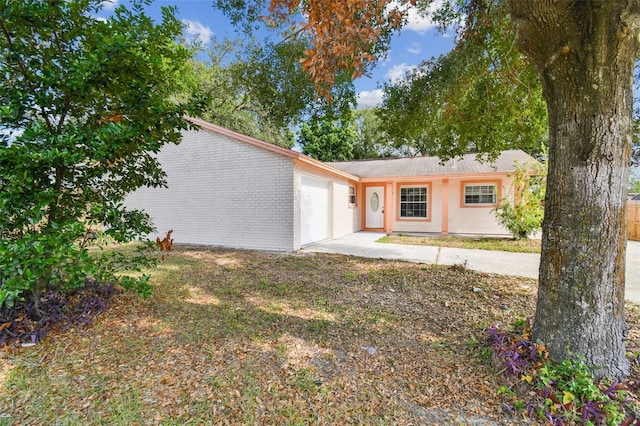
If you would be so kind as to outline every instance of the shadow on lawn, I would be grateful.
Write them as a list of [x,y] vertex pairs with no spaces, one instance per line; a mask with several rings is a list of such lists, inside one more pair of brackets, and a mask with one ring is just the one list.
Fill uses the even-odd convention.
[[[317,276],[320,272],[307,267],[308,258],[301,263],[306,267],[284,265],[276,254],[269,266],[248,263],[244,253],[236,253],[236,262],[230,263],[230,253],[225,252],[222,256],[210,255],[208,266],[186,262],[175,273],[169,263],[170,274],[164,274],[162,265],[155,277],[160,282],[157,297],[152,303],[151,309],[158,314],[158,320],[173,331],[176,340],[183,343],[213,341],[230,338],[243,339],[260,343],[265,341],[276,342],[284,336],[289,336],[313,343],[330,345],[350,335],[365,334],[361,323],[367,318],[353,319],[353,311],[356,307],[345,301],[331,300],[339,291],[334,285],[327,286]],[[343,279],[333,272],[331,277],[338,286]],[[165,287],[166,279],[184,284]],[[225,260],[222,266],[217,261],[221,258]],[[279,270],[279,266],[286,268],[286,272]]]
[[[530,314],[533,307],[532,280],[485,276],[459,268],[429,267],[405,263],[331,255],[302,256],[226,250],[178,250],[153,271],[154,295],[149,301],[123,294],[120,305],[105,314],[93,329],[70,335],[42,347],[43,354],[22,360],[1,389],[0,404],[12,404],[9,412],[17,423],[78,422],[97,425],[109,418],[123,419],[119,424],[333,424],[339,421],[349,424],[444,424],[457,422],[463,412],[500,418],[503,414],[495,401],[496,377],[492,368],[481,360],[476,343],[484,327],[497,322],[505,324]],[[453,417],[434,413],[437,407],[456,411]]]
[[[462,347],[481,338],[483,328],[512,317],[515,311],[521,310],[523,316],[531,313],[531,281],[514,280],[520,287],[492,287],[494,279],[459,268],[425,267],[399,262],[380,261],[332,255],[297,256],[239,251],[214,250],[210,251],[180,251],[159,268],[154,278],[158,283],[157,293],[148,307],[178,343],[221,344],[231,341],[262,348],[275,348],[295,340],[300,347],[306,346],[307,357],[314,351],[323,356],[329,353],[362,355],[369,350],[382,351],[384,359],[400,351],[420,359],[433,351],[454,355]],[[285,349],[279,348],[280,355],[290,356]],[[511,306],[514,297],[521,306]]]

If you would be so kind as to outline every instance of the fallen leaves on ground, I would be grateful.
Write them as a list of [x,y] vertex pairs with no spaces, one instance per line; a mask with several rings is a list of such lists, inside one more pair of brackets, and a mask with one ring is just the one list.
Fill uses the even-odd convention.
[[[448,268],[323,254],[291,255],[244,251],[179,249],[153,272],[154,298],[143,300],[131,294],[119,294],[110,309],[98,317],[93,326],[51,335],[33,348],[6,347],[0,354],[0,424],[93,424],[174,425],[195,424],[306,424],[329,425],[354,424],[508,424],[532,422],[503,411],[497,389],[506,382],[482,354],[483,329],[496,323],[508,325],[534,313],[536,284],[534,280],[476,273],[459,267]],[[630,320],[632,343],[637,341],[639,326],[635,319]]]

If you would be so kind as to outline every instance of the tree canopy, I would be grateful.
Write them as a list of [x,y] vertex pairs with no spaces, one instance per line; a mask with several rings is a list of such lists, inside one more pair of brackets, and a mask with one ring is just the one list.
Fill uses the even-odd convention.
[[406,153],[394,147],[391,139],[388,134],[386,125],[376,113],[375,109],[369,108],[367,109],[359,109],[354,112],[354,123],[356,127],[357,137],[353,150],[354,159],[363,159],[386,158],[396,157],[406,155]]
[[324,162],[343,161],[351,160],[354,158],[353,151],[357,136],[353,123],[335,120],[321,119],[315,118],[306,123],[303,123],[299,133],[298,142],[302,148],[303,153]]
[[[236,56],[247,46],[239,41],[226,40],[219,42],[214,39],[208,53],[208,60],[193,58],[188,62],[187,71],[183,80],[185,96],[198,96],[203,100],[204,108],[198,117],[228,128],[278,145],[292,147],[292,136],[288,128],[291,118],[287,112],[294,108],[293,114],[297,113],[300,106],[283,105],[276,108],[268,103],[287,102],[280,96],[266,96],[264,101],[260,99],[261,92],[256,94],[251,80],[245,77],[250,64]],[[255,70],[256,80],[264,78],[265,73]],[[259,67],[263,67],[262,62],[255,60]]]
[[206,112],[201,113],[202,118],[252,136],[290,148],[293,143],[291,130],[303,122],[318,117],[326,116],[330,120],[349,116],[356,102],[353,82],[350,75],[342,71],[335,73],[331,86],[326,86],[326,98],[317,95],[315,81],[305,70],[300,59],[311,46],[311,39],[307,33],[293,25],[283,30],[267,17],[264,0],[255,5],[250,2],[237,3],[220,0],[214,2],[214,6],[224,12],[241,30],[241,38],[213,44],[208,61],[194,61],[194,71],[191,75],[191,93],[199,93],[209,96]]
[[345,80],[341,86],[334,89],[336,102],[329,105],[325,100],[316,98],[313,81],[303,70],[298,60],[307,43],[306,39],[293,37],[277,42],[268,38],[260,41],[237,39],[233,40],[227,39],[221,42],[214,39],[208,53],[209,59],[192,59],[189,63],[189,71],[184,77],[185,93],[202,97],[205,102],[205,108],[199,117],[211,122],[266,141],[290,148],[294,144],[291,129],[305,117],[329,109],[335,116],[349,111],[355,100],[352,82]]
[[398,82],[385,84],[383,102],[378,111],[396,145],[423,155],[436,155],[445,159],[473,152],[495,155],[501,150],[519,148],[533,155],[539,154],[543,150],[547,132],[547,114],[540,84],[534,69],[515,47],[515,34],[509,18],[506,1],[498,1],[485,8],[473,1],[464,10],[450,11],[449,20],[464,12],[466,19],[465,26],[453,50],[447,54],[424,62]]

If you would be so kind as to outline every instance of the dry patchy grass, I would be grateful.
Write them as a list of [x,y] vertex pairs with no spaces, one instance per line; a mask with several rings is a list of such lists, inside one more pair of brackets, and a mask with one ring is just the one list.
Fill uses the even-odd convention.
[[417,236],[397,234],[393,234],[381,238],[378,242],[388,243],[414,245],[423,245],[443,247],[500,251],[534,253],[540,253],[541,247],[541,241],[534,239],[525,239],[517,240],[505,238],[479,237],[437,236]]
[[483,338],[483,328],[494,323],[509,324],[534,312],[535,280],[474,273],[458,267],[448,268],[330,255],[286,255],[241,251],[180,249],[154,271],[155,295],[146,301],[129,294],[119,295],[112,308],[97,319],[93,327],[51,336],[35,348],[6,348],[0,352],[0,424],[76,424],[89,425],[312,424],[323,425],[346,424],[522,424],[524,419],[511,417],[502,410],[496,390],[505,381],[481,355],[477,342]]

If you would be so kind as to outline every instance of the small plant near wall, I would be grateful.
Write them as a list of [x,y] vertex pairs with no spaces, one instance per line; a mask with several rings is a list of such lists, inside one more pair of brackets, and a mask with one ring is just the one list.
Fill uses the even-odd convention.
[[156,244],[160,252],[161,260],[164,261],[169,254],[169,252],[172,250],[174,239],[170,237],[174,230],[169,230],[164,238],[162,239],[158,236],[156,239]]
[[512,186],[510,191],[513,195],[513,200],[507,197],[503,198],[499,206],[494,209],[498,221],[510,231],[516,240],[528,238],[534,232],[540,229],[544,215],[544,207],[543,203],[546,190],[546,171],[543,165],[536,164],[531,171],[531,167],[526,168],[519,164],[513,175],[513,179]]
[[521,413],[533,419],[540,419],[551,425],[583,424],[588,425],[640,425],[639,408],[626,383],[607,380],[596,380],[586,364],[579,360],[566,360],[556,362],[549,359],[545,347],[530,340],[530,319],[517,324],[512,331],[504,330],[496,326],[485,329],[486,335],[484,342],[490,350],[492,361],[505,376],[513,378],[511,386],[501,386],[497,392],[505,398],[503,405],[506,411],[513,413]]

